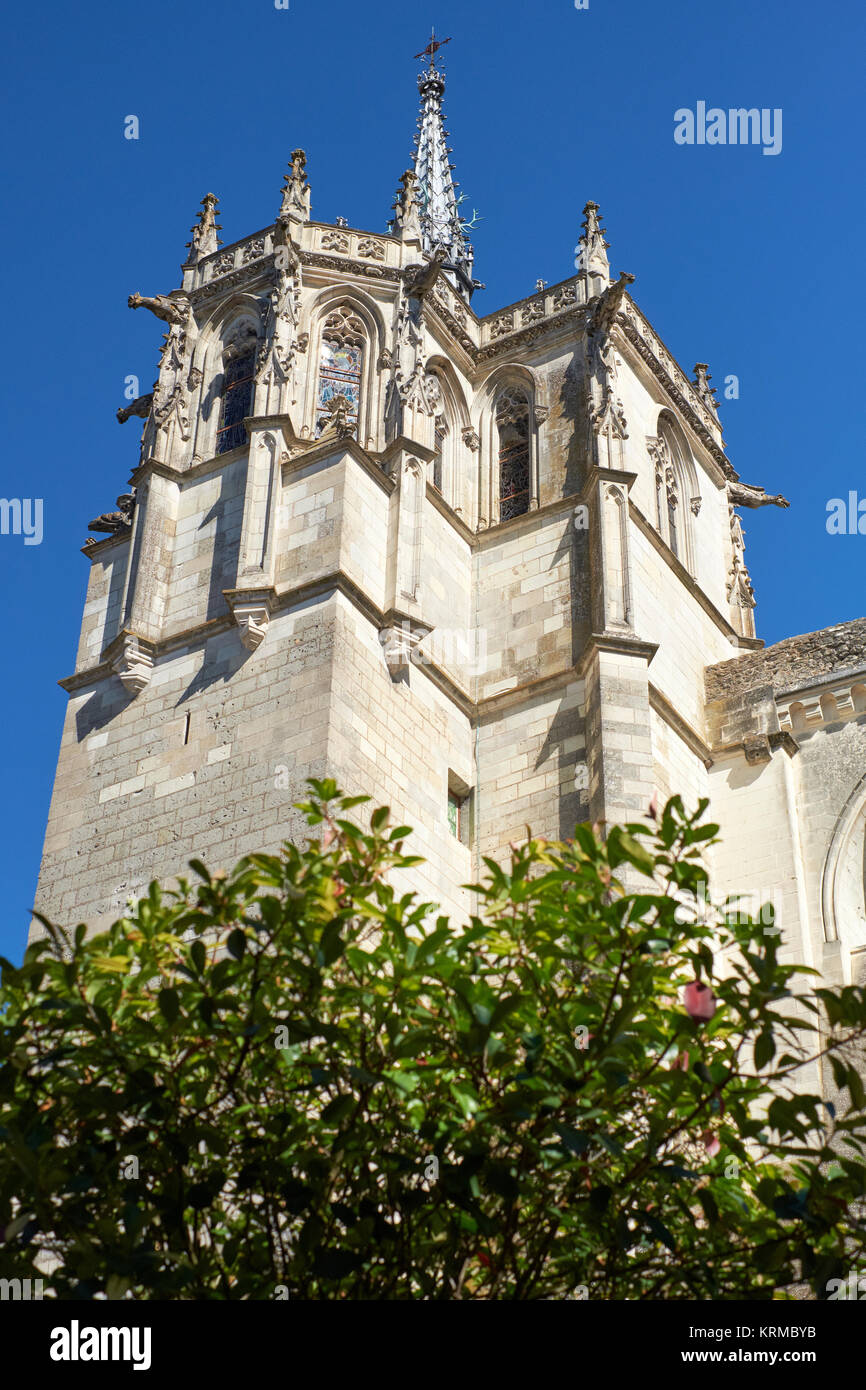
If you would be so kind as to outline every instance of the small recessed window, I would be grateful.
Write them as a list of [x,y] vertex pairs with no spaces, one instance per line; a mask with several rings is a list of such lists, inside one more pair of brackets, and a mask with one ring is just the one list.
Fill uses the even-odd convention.
[[449,833],[467,847],[470,843],[471,827],[471,791],[467,784],[449,770],[447,801],[447,816]]

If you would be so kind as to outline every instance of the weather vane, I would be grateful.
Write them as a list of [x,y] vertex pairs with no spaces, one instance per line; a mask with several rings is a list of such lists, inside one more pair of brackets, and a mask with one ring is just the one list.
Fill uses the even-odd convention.
[[438,50],[446,44],[451,41],[450,37],[443,40],[437,40],[435,34],[435,27],[431,31],[431,41],[421,52],[415,55],[416,59],[428,57],[430,61],[430,69],[433,70],[435,66],[435,56]]

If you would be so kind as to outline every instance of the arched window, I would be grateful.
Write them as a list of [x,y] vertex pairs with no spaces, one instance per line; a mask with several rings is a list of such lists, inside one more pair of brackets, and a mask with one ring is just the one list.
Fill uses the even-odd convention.
[[443,414],[437,414],[435,421],[435,452],[432,469],[432,478],[433,484],[441,494],[443,488],[443,467],[449,432],[447,422]]
[[348,305],[342,305],[328,315],[323,328],[316,407],[316,437],[320,435],[331,417],[330,402],[340,395],[345,396],[349,403],[349,419],[356,431],[359,416],[365,337],[364,324]]
[[687,485],[687,474],[680,445],[673,431],[663,418],[659,423],[658,437],[651,442],[655,466],[655,478],[657,530],[671,550],[684,564],[688,564],[687,519],[684,509],[684,489]]
[[517,388],[509,388],[500,395],[496,409],[496,421],[499,443],[499,517],[501,521],[524,514],[529,510],[530,486],[529,402],[525,393]]
[[252,411],[256,359],[258,336],[252,325],[247,324],[240,327],[223,348],[223,379],[216,453],[221,454],[246,443],[246,432],[243,421]]

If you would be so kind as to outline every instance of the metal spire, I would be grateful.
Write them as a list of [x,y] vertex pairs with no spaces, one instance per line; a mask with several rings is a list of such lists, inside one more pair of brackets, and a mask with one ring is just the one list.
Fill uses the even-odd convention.
[[414,152],[414,170],[417,180],[415,193],[420,217],[423,250],[432,256],[438,250],[445,251],[444,272],[468,302],[476,284],[472,277],[473,252],[467,233],[467,224],[460,214],[455,182],[452,177],[453,167],[450,163],[442,107],[445,80],[443,71],[435,65],[436,53],[448,40],[437,41],[434,32],[430,44],[417,57],[429,57],[429,67],[418,75],[421,106]]

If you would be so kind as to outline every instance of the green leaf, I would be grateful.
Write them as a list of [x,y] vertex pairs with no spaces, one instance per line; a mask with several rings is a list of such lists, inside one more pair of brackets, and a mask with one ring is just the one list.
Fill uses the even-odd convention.
[[860,1110],[866,1109],[866,1093],[862,1079],[855,1067],[849,1067],[847,1074],[847,1082],[853,1104]]
[[177,1020],[180,1012],[180,1005],[177,991],[172,988],[161,988],[158,994],[157,999],[159,1010],[170,1025]]
[[327,924],[322,934],[320,946],[321,957],[324,965],[330,965],[341,956],[345,948],[345,944],[341,936],[342,922],[338,917]]
[[234,959],[239,960],[243,957],[246,949],[247,941],[245,930],[236,927],[229,935],[226,943],[228,952]]
[[673,1235],[665,1225],[653,1215],[645,1213],[642,1218],[642,1222],[654,1237],[668,1248],[672,1253],[676,1253],[677,1247]]
[[651,878],[655,869],[655,857],[631,835],[619,826],[614,826],[607,839],[608,856],[611,867],[615,868],[624,860],[630,863],[645,875]]
[[704,1188],[699,1190],[697,1195],[706,1219],[711,1226],[716,1224],[719,1220],[719,1208],[713,1195],[708,1189]]
[[358,1104],[352,1095],[347,1094],[336,1097],[324,1108],[321,1118],[324,1123],[338,1125],[352,1113]]
[[364,1263],[364,1256],[362,1252],[339,1248],[332,1248],[317,1251],[313,1261],[313,1267],[314,1273],[327,1279],[339,1280],[361,1268]]
[[556,1132],[562,1145],[571,1152],[578,1156],[586,1152],[590,1144],[590,1136],[567,1125],[556,1125]]
[[754,1053],[755,1065],[758,1070],[762,1069],[774,1058],[776,1046],[772,1028],[767,1027],[758,1037],[755,1044]]

